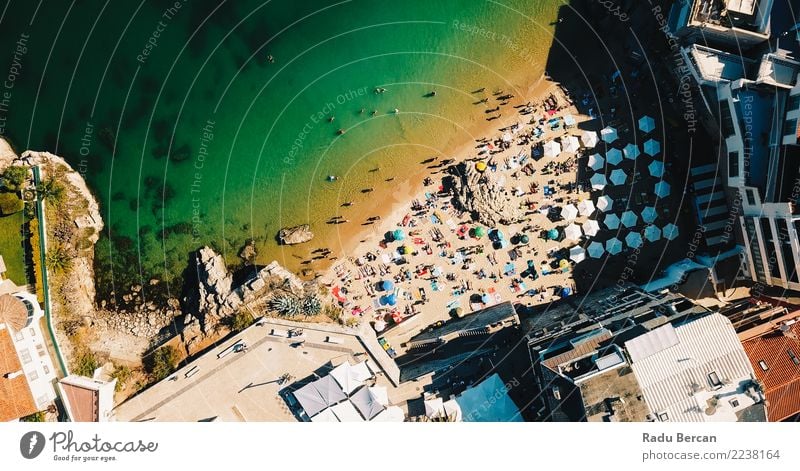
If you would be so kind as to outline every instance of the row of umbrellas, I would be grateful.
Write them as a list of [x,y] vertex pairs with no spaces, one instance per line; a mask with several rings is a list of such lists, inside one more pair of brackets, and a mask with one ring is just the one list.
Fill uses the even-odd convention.
[[[613,169],[607,178],[603,173],[596,173],[589,179],[592,189],[597,190],[602,190],[610,183],[615,186],[620,186],[626,184],[628,179],[628,175],[623,169]],[[657,182],[654,186],[654,194],[660,198],[664,198],[670,194],[671,190],[670,184],[663,180]],[[663,176],[663,163],[660,170]]]
[[[605,159],[600,153],[590,154],[588,161],[588,165],[592,170],[597,171],[603,168],[606,162],[611,165],[617,165],[623,161],[623,154],[626,159],[635,160],[641,154],[637,145],[633,144],[629,144],[621,151],[615,148],[607,150]],[[644,146],[645,152],[649,155],[653,156],[660,151],[660,143],[651,139],[646,142]],[[661,165],[661,172],[663,175],[663,163],[659,162]],[[649,172],[655,176],[662,176],[654,174],[653,169]],[[656,152],[653,154],[650,152]]]
[[[578,245],[572,247],[569,251],[569,256],[571,260],[577,263],[585,260],[587,252],[590,258],[600,258],[606,252],[612,255],[618,254],[622,251],[623,243],[619,238],[613,237],[604,243],[596,241],[591,242],[586,249]],[[644,239],[640,232],[630,232],[624,237],[625,244],[632,248],[638,248],[642,246],[645,239],[651,242],[657,242],[662,236],[669,240],[674,240],[677,236],[679,231],[677,226],[669,222],[662,228],[652,225],[647,226],[644,231]]]
[[[641,131],[645,133],[651,133],[655,128],[655,121],[652,117],[645,115],[638,120],[638,126]],[[600,132],[603,142],[612,143],[618,139],[618,132],[613,126],[608,126],[604,128]]]

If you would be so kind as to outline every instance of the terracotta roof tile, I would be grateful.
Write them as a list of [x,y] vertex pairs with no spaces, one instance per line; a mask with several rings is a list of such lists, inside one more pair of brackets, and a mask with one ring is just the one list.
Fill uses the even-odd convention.
[[38,412],[35,404],[26,378],[24,374],[11,379],[5,378],[6,374],[21,371],[21,365],[10,332],[8,328],[1,328],[0,333],[0,422],[5,422],[17,419]]
[[788,336],[776,331],[770,332],[743,342],[744,348],[749,358],[756,376],[764,384],[765,393],[768,403],[768,417],[770,421],[780,421],[790,416],[800,412],[800,323],[796,323],[791,326]]

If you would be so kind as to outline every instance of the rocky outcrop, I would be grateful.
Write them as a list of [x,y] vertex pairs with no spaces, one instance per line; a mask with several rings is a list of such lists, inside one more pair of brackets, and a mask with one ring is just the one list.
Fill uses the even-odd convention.
[[462,164],[453,169],[455,195],[454,202],[463,209],[471,213],[473,218],[482,224],[491,227],[500,224],[508,224],[521,221],[524,215],[520,208],[513,203],[507,191],[490,172],[480,172],[476,170],[474,165]]
[[280,243],[286,245],[293,245],[307,242],[312,239],[314,235],[308,224],[304,224],[296,226],[284,228],[279,231],[278,238]]

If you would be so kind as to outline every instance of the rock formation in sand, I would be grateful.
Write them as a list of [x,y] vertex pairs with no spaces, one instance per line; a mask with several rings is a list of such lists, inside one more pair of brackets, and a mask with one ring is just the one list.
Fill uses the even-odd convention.
[[474,165],[467,164],[456,165],[451,172],[454,176],[454,202],[463,209],[471,213],[473,219],[489,227],[517,222],[523,219],[523,213],[520,208],[514,205],[508,195],[508,190],[501,186],[491,172],[479,172]]
[[288,245],[300,244],[311,240],[314,236],[308,224],[305,224],[296,226],[284,228],[279,231],[278,238],[281,244]]

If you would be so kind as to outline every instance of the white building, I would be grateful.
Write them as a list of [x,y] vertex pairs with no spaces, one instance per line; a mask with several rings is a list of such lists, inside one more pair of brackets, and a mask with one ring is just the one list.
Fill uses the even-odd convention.
[[41,320],[44,315],[35,296],[25,292],[0,295],[0,342],[2,346],[0,365],[2,374],[0,392],[0,418],[7,420],[14,420],[34,412],[45,410],[52,404],[56,396],[53,384],[56,378],[56,372],[46,346],[46,339],[41,329]]
[[111,420],[114,403],[114,396],[117,380],[106,381],[101,379],[102,369],[98,367],[92,378],[76,375],[71,375],[58,382],[58,390],[68,416],[72,422],[106,422]]
[[625,347],[630,358],[632,368],[652,415],[657,421],[688,422],[763,420],[763,396],[755,380],[755,373],[730,321],[721,314],[715,313],[676,325],[667,324],[626,342]]
[[770,36],[770,15],[774,0],[675,0],[669,14],[668,25],[672,34],[690,41],[727,45],[744,49],[767,41]]

